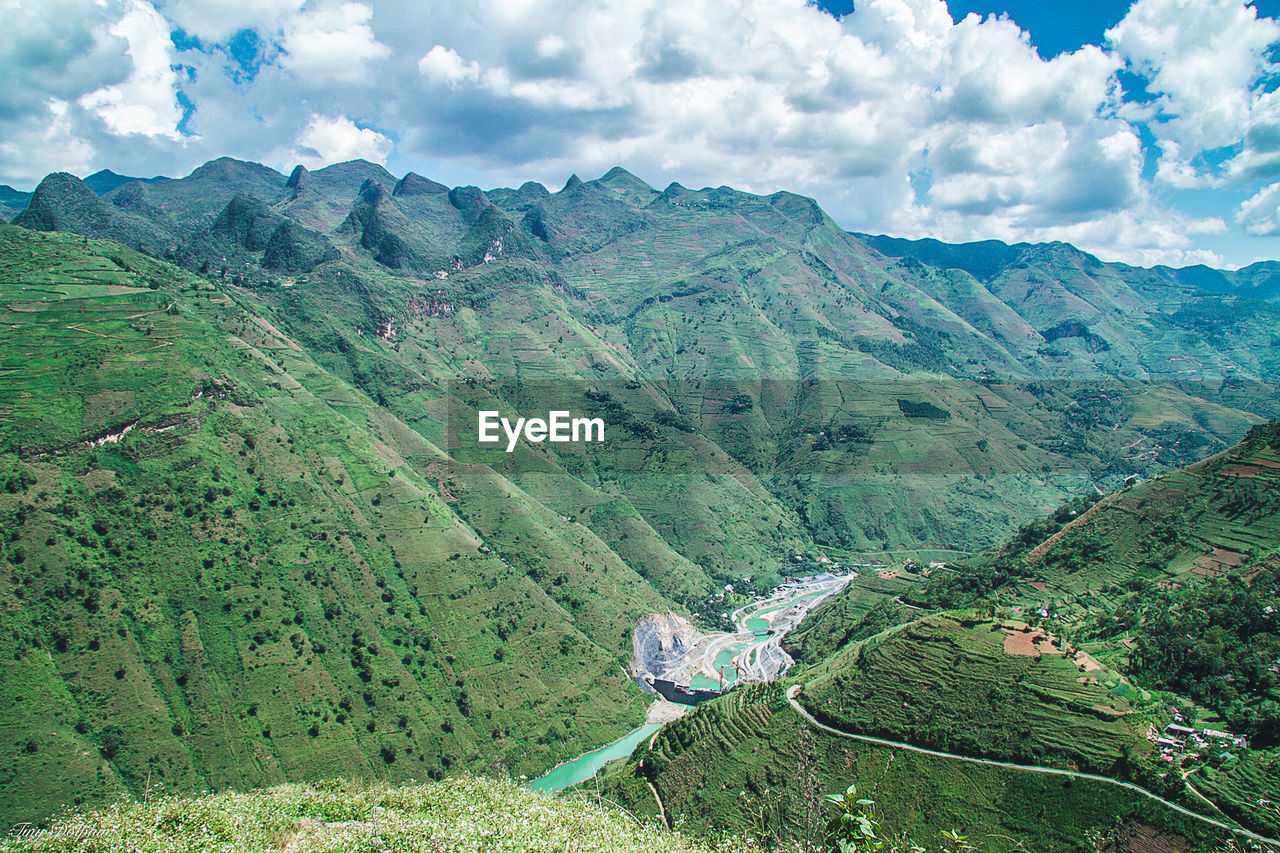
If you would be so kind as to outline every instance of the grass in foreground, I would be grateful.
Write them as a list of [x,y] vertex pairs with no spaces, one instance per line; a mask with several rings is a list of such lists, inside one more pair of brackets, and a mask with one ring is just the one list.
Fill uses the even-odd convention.
[[580,800],[554,799],[522,789],[510,782],[464,776],[443,782],[397,787],[332,781],[314,786],[286,785],[258,792],[163,798],[147,803],[124,799],[101,811],[69,814],[44,831],[0,840],[2,853],[164,853],[182,851],[325,853],[372,851],[379,853],[478,853],[591,851],[637,853],[659,850],[677,853],[736,853],[738,845],[709,846],[653,825],[641,825],[615,806]]

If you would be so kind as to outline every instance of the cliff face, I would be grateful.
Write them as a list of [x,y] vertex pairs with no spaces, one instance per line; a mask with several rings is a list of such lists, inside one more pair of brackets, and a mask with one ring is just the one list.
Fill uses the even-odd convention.
[[633,634],[633,656],[631,662],[631,673],[638,677],[650,676],[662,678],[671,665],[680,660],[702,638],[703,634],[686,619],[674,613],[651,614],[640,621]]

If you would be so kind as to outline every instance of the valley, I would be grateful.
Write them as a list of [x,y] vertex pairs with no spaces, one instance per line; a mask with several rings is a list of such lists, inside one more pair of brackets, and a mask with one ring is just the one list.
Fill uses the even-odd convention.
[[[806,613],[842,589],[849,578],[829,575],[789,578],[784,585],[765,597],[738,608],[729,616],[739,630],[733,633],[703,634],[676,614],[651,615],[635,631],[632,671],[637,681],[652,693],[664,691],[652,708],[644,725],[613,743],[563,763],[530,783],[530,789],[555,793],[591,779],[611,761],[628,756],[642,740],[658,732],[662,724],[680,716],[687,707],[742,684],[774,681],[795,662],[779,646],[786,633],[803,619]],[[654,624],[677,627],[660,637],[651,632]],[[666,683],[659,688],[654,683],[658,678]]]
[[[0,814],[18,823],[160,790],[224,792],[355,776],[396,784],[477,773],[540,780],[551,791],[595,775],[605,794],[640,815],[790,843],[814,833],[812,800],[855,781],[901,830],[924,837],[958,825],[982,832],[988,849],[1081,850],[1089,833],[1134,826],[1210,850],[1218,830],[1086,775],[1107,776],[1196,811],[1181,774],[1232,824],[1269,838],[1280,830],[1265,803],[1277,789],[1273,605],[1276,565],[1277,303],[1258,297],[1274,263],[1215,275],[1105,263],[1066,244],[934,245],[844,232],[809,198],[721,189],[653,188],[621,169],[558,189],[449,187],[360,160],[289,173],[222,157],[181,178],[119,182],[99,192],[65,172],[47,176],[0,238],[0,650]],[[1163,730],[1171,706],[1252,739],[1248,753],[1167,757],[1146,734]],[[554,410],[604,425],[592,442],[477,441],[481,412],[542,419]],[[705,692],[697,709],[657,729],[646,723],[644,677]],[[786,700],[797,684],[805,710],[824,726],[884,743],[821,735]],[[1019,776],[1000,763],[1063,769],[1071,780]]]

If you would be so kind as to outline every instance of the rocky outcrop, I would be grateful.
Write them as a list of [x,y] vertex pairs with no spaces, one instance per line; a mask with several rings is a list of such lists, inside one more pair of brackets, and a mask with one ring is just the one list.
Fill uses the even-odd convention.
[[647,615],[638,623],[633,633],[633,655],[630,666],[632,674],[638,677],[650,676],[662,678],[672,666],[685,657],[689,650],[703,638],[703,634],[688,620],[674,613],[669,613]]

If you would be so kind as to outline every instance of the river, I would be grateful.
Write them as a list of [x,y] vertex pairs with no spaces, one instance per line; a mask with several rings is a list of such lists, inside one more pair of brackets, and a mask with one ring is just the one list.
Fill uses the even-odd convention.
[[556,793],[574,785],[590,780],[607,764],[616,759],[628,756],[636,746],[662,727],[662,723],[644,724],[613,743],[599,749],[585,753],[577,758],[560,764],[543,776],[529,783],[528,787],[532,790],[547,793]]

